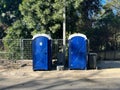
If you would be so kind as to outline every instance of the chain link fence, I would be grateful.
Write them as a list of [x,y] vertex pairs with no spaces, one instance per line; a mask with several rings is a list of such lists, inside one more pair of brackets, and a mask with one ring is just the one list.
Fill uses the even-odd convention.
[[30,39],[22,39],[21,42],[21,59],[32,59],[32,40]]
[[32,50],[31,46],[32,42],[31,44],[32,40],[30,39],[14,39],[16,40],[10,39],[1,39],[0,42],[0,59],[16,60],[21,60],[25,59],[29,60],[27,59],[32,59]]
[[[18,39],[14,40],[10,39],[9,40],[5,39],[0,39],[0,59],[19,60],[31,60],[32,58],[32,39]],[[54,39],[50,42],[52,42],[52,56],[53,60],[57,60],[57,59],[62,57],[63,51],[63,40],[61,39]]]
[[[32,39],[14,39],[16,40],[8,39],[10,40],[1,39],[0,42],[0,60],[4,60],[2,59],[9,60],[32,60]],[[61,39],[53,39],[52,42],[52,57],[53,61],[57,62],[55,61],[57,61],[58,64],[62,64],[63,63],[62,59],[63,61],[63,40]],[[116,60],[114,59],[120,60],[120,41],[119,43],[115,43],[117,44],[113,47],[115,48],[114,50],[108,49],[110,50],[101,51],[97,51],[98,55],[99,56],[103,58],[103,59]],[[68,59],[68,41],[65,42],[67,42],[66,49],[66,62]]]

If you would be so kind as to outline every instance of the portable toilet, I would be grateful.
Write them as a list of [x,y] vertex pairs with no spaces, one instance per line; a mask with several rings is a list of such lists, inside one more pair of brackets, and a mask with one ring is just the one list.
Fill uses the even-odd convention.
[[83,34],[79,33],[77,34],[73,34],[69,36],[69,69],[79,69],[83,70],[87,68],[87,37]]
[[32,42],[32,49],[33,63],[33,69],[34,71],[39,70],[47,70],[51,69],[52,65],[51,50],[51,37],[49,35],[45,34],[38,34],[34,36],[33,35]]

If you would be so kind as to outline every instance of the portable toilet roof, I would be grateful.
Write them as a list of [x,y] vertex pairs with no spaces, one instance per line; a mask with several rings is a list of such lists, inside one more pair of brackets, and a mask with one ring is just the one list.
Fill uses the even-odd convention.
[[51,40],[51,37],[49,35],[45,34],[37,34],[33,36],[32,40],[36,39],[35,38],[43,36],[44,37],[49,38],[47,39]]
[[71,35],[70,35],[68,39],[69,40],[73,38],[74,37],[79,36],[84,38],[87,39],[86,35],[80,33],[76,33]]

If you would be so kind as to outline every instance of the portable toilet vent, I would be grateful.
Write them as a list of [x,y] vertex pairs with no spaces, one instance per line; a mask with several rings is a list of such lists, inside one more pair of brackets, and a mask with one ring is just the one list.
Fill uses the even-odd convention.
[[83,70],[87,68],[87,37],[83,34],[77,33],[79,34],[73,34],[69,36],[69,69],[79,69]]
[[32,40],[32,48],[33,62],[33,69],[34,71],[39,70],[47,70],[51,69],[52,64],[51,53],[51,37],[49,35],[43,34],[38,34],[34,36]]

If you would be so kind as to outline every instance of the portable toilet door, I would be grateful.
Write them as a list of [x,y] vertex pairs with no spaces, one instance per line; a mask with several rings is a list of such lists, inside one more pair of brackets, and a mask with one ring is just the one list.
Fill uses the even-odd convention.
[[52,64],[51,55],[51,37],[45,34],[38,34],[34,36],[32,40],[32,48],[33,62],[33,69],[34,71],[39,70],[47,70],[51,69]]
[[83,70],[87,68],[87,37],[83,34],[77,33],[79,34],[73,34],[69,36],[69,69],[79,69]]

